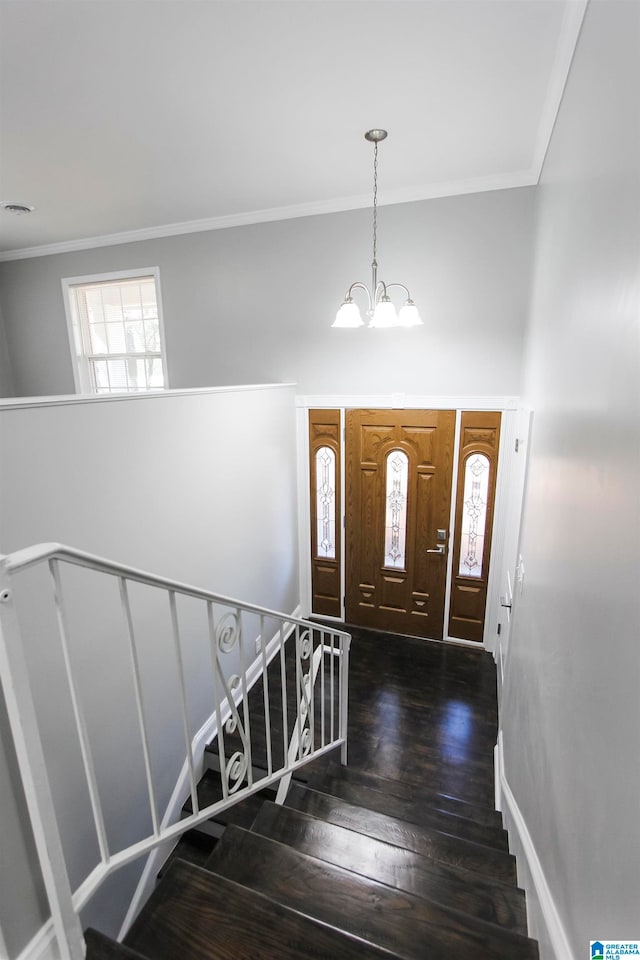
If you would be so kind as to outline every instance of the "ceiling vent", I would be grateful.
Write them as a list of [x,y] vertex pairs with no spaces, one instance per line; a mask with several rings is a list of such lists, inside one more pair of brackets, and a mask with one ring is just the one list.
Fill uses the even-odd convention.
[[10,213],[17,215],[23,215],[32,212],[35,208],[34,206],[14,201],[0,201],[0,207]]

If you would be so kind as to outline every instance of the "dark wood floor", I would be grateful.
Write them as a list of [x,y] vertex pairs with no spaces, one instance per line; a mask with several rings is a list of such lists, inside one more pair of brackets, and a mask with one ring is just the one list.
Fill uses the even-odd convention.
[[[493,808],[493,751],[497,730],[496,676],[492,657],[485,651],[352,628],[349,688],[348,767],[341,766],[337,751],[317,759],[299,770],[282,807],[273,803],[273,790],[243,801],[215,819],[216,833],[189,845],[188,834],[179,845],[153,895],[125,940],[129,948],[147,960],[339,960],[371,958],[405,960],[431,960],[444,955],[463,960],[538,960],[537,944],[527,937],[524,893],[516,888],[515,859],[510,855],[500,816]],[[198,786],[203,799],[214,800],[220,777],[211,769]],[[258,719],[251,726],[254,763],[261,749]],[[100,954],[98,941],[91,943],[91,960],[116,960],[113,953]],[[259,718],[262,689],[258,683],[250,695]],[[268,692],[276,714],[277,688]]]
[[[493,798],[493,751],[497,734],[496,670],[492,656],[483,650],[392,635],[348,626],[352,638],[349,684],[349,765],[383,777],[419,783],[426,787],[437,778],[438,792],[473,800],[472,794],[481,795],[482,803]],[[313,764],[321,766],[330,761],[321,759]]]

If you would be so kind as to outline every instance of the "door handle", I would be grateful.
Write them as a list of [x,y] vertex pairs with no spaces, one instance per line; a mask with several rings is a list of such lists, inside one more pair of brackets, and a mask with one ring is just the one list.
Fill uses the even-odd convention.
[[500,599],[500,605],[505,608],[510,609],[512,608],[512,603],[507,601],[507,600],[506,596],[501,596]]
[[433,554],[437,554],[444,555],[446,551],[445,544],[440,544],[434,549],[427,549],[426,553]]

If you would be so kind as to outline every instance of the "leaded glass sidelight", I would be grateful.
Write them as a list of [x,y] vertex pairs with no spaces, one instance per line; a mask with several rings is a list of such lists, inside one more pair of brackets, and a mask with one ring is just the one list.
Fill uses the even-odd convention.
[[324,446],[318,449],[315,456],[316,478],[316,507],[317,529],[317,556],[329,559],[335,559],[336,525],[335,509],[336,499],[336,460],[335,453],[330,447]]
[[490,462],[486,456],[476,453],[470,455],[466,461],[464,475],[464,486],[460,550],[459,575],[480,578],[482,571],[488,501]]
[[386,457],[386,486],[384,566],[404,570],[406,551],[407,502],[408,480],[408,459],[406,454],[399,450],[393,450]]

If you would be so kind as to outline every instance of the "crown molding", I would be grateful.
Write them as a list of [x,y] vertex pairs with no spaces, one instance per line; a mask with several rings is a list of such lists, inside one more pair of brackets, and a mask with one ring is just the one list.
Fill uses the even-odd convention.
[[539,182],[569,75],[589,0],[573,0],[565,5],[564,17],[559,34],[553,66],[550,75],[537,135],[532,168],[535,173],[535,184]]
[[[0,252],[0,262],[4,262],[48,256],[102,247],[258,224],[269,222],[342,212],[371,207],[371,196],[367,194],[240,213],[158,226],[93,237],[72,240]],[[435,183],[388,192],[378,200],[379,206],[421,201],[459,195],[536,185],[537,173],[532,169],[502,175],[493,175],[465,180]]]

